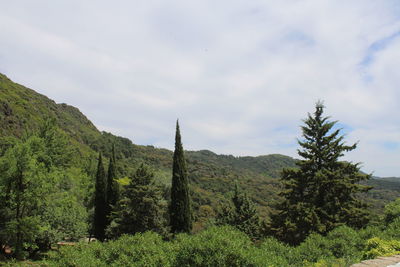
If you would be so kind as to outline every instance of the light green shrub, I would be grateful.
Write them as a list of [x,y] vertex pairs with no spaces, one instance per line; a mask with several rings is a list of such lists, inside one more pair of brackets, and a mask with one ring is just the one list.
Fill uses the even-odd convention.
[[50,253],[48,260],[50,266],[83,266],[87,267],[96,266],[130,266],[167,267],[171,265],[174,258],[175,250],[172,243],[164,242],[158,234],[151,232],[146,233],[133,236],[123,236],[117,240],[103,243],[97,242],[89,244],[80,243],[76,246],[70,247],[63,247],[57,252]]
[[174,265],[175,266],[186,267],[219,266],[223,267],[256,266],[263,266],[256,262],[263,258],[256,254],[261,253],[252,243],[248,236],[232,227],[225,226],[223,227],[212,227],[196,235],[191,236],[184,234],[180,235],[175,242],[177,243],[179,247]]
[[363,257],[364,259],[368,259],[375,258],[379,256],[388,256],[392,255],[397,254],[400,252],[400,241],[394,240],[384,240],[380,238],[376,237],[375,237],[368,240],[367,240],[366,244],[366,248],[364,252]]
[[328,241],[328,248],[335,258],[339,258],[350,259],[353,261],[357,261],[361,259],[362,254],[361,252],[363,248],[364,243],[360,236],[358,232],[351,228],[346,226],[340,226],[329,233],[326,238]]
[[385,239],[390,239],[399,240],[400,242],[400,218],[396,218],[389,224],[381,234],[381,236]]
[[328,239],[318,234],[314,233],[305,238],[307,239],[296,248],[297,252],[299,255],[299,262],[311,262],[315,263],[322,259],[328,259],[335,258],[330,250]]
[[261,256],[263,257],[266,262],[267,259],[271,266],[294,266],[298,265],[299,257],[297,250],[281,242],[274,238],[269,237],[260,244],[259,248],[262,252]]

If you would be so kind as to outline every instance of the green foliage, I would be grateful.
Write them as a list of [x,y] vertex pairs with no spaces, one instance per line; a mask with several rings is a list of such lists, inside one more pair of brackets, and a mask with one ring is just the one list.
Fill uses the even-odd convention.
[[118,201],[119,197],[119,185],[117,181],[116,180],[116,164],[115,151],[115,147],[113,144],[112,149],[112,154],[110,158],[108,169],[107,178],[107,190],[106,195],[107,205],[106,216],[108,220],[108,224],[110,223],[111,219],[111,213]]
[[329,249],[335,258],[341,258],[350,259],[353,261],[359,260],[361,257],[360,251],[362,250],[364,245],[364,241],[361,237],[359,233],[355,230],[347,226],[341,226],[336,228],[329,233],[326,238],[328,242]]
[[48,258],[45,262],[51,266],[58,266],[62,267],[69,266],[85,266],[89,267],[106,266],[128,266],[166,267],[171,266],[174,259],[175,250],[172,243],[164,242],[158,234],[150,232],[140,234],[133,236],[123,236],[117,240],[102,243],[96,242],[88,244],[86,243],[81,243],[76,246],[68,247],[63,247],[57,252],[50,253]]
[[[117,172],[121,177],[128,176],[137,169],[142,161],[156,170],[156,177],[167,186],[171,185],[172,152],[168,150],[146,146],[134,145],[129,139],[116,136],[110,133],[98,131],[94,125],[76,108],[65,104],[57,104],[45,96],[23,86],[13,82],[4,75],[0,74],[0,136],[5,137],[15,136],[20,138],[27,129],[38,132],[45,120],[49,118],[56,118],[55,122],[58,127],[58,131],[63,132],[68,140],[68,146],[74,153],[69,164],[77,168],[82,168],[90,178],[96,175],[97,155],[98,151],[104,152],[104,157],[111,157],[113,143],[115,145],[116,157],[118,161]],[[262,218],[268,217],[271,211],[271,207],[282,200],[277,194],[279,186],[278,178],[283,168],[292,168],[296,166],[293,158],[281,155],[270,155],[254,157],[237,157],[230,155],[218,155],[210,151],[203,150],[201,151],[186,151],[185,155],[188,164],[189,178],[191,185],[193,211],[197,214],[197,208],[202,205],[209,205],[215,210],[225,194],[234,189],[234,181],[240,177],[239,183],[242,189],[249,192],[249,196],[256,204]],[[363,199],[372,205],[376,219],[386,203],[400,197],[400,179],[387,179],[372,179],[364,182],[375,187],[368,194],[362,195]],[[2,138],[0,142],[0,150],[10,145],[9,141]]]
[[277,206],[277,211],[272,217],[272,229],[278,238],[292,244],[297,244],[306,238],[310,233],[315,232],[324,234],[341,225],[346,224],[350,226],[362,228],[368,221],[368,216],[365,204],[357,198],[357,193],[366,192],[371,188],[358,183],[369,178],[369,175],[361,175],[358,164],[338,161],[345,154],[343,153],[356,149],[356,144],[350,146],[344,145],[343,136],[339,135],[340,129],[334,130],[333,128],[336,122],[330,122],[327,117],[322,117],[324,106],[319,102],[313,115],[309,114],[302,127],[304,141],[298,141],[301,148],[297,153],[304,159],[297,162],[298,169],[284,169],[281,179],[284,188],[281,193],[285,200]]
[[43,211],[41,211],[41,218],[44,222],[41,234],[36,237],[37,242],[41,245],[43,249],[50,249],[51,245],[63,240],[77,241],[81,238],[87,235],[88,231],[88,223],[87,225],[88,215],[86,209],[77,199],[68,192],[64,192],[53,193],[48,199],[48,203]]
[[379,256],[389,256],[397,254],[400,252],[400,241],[394,240],[385,240],[379,238],[379,237],[375,237],[368,240],[367,240],[366,244],[366,248],[364,252],[363,257],[365,259],[370,259],[375,258]]
[[260,238],[261,231],[260,233],[261,222],[254,204],[249,198],[246,193],[241,192],[237,184],[232,198],[232,202],[233,206],[228,206],[222,207],[221,211],[217,217],[217,224],[222,225],[229,225],[233,226],[242,231],[248,235],[253,238]]
[[333,230],[325,237],[321,235],[314,233],[310,235],[295,249],[298,256],[297,261],[300,262],[317,263],[328,262],[339,263],[334,260],[336,259],[340,259],[349,264],[361,260],[362,256],[362,252],[364,245],[364,240],[360,236],[358,232],[346,226],[342,226]]
[[137,170],[134,176],[130,180],[129,184],[125,186],[120,199],[112,216],[112,221],[107,231],[109,236],[114,238],[124,234],[134,234],[151,230],[161,233],[165,232],[165,228],[166,222],[165,217],[166,203],[162,196],[162,190],[161,186],[155,183],[154,175],[149,169],[149,168],[142,164]]
[[93,231],[94,236],[102,242],[105,238],[105,229],[107,225],[106,210],[107,210],[106,187],[106,178],[104,168],[102,161],[102,155],[103,154],[99,153],[98,165],[96,177],[95,192],[94,208]]
[[295,248],[291,247],[284,243],[283,243],[272,237],[268,237],[260,244],[259,248],[262,252],[262,256],[270,262],[272,266],[295,266],[299,264],[300,256],[299,258],[298,252]]
[[[79,180],[78,185],[73,183],[77,180],[70,179],[69,170],[76,175],[75,168],[66,168],[70,160],[62,156],[62,152],[66,150],[67,145],[64,138],[50,122],[46,122],[44,126],[47,130],[37,135],[28,136],[24,139],[15,141],[13,145],[8,147],[0,159],[0,212],[1,216],[0,243],[9,245],[13,247],[17,258],[24,258],[28,252],[33,256],[37,250],[48,249],[51,245],[63,238],[80,238],[86,234],[86,224],[87,212],[82,203],[77,197],[81,196],[80,192],[84,189],[83,185],[85,180],[83,176],[73,177]],[[71,213],[70,208],[75,208]]]
[[192,216],[191,203],[189,195],[188,177],[187,173],[185,157],[184,156],[184,152],[181,140],[181,137],[178,120],[176,126],[175,149],[173,159],[172,181],[171,192],[170,215],[170,219],[171,231],[174,233],[185,232],[189,233],[192,229]]
[[386,224],[390,224],[391,223],[396,219],[400,218],[400,198],[399,198],[394,201],[390,203],[385,206],[384,216],[384,220]]
[[266,259],[262,259],[261,255],[261,251],[254,247],[248,236],[233,228],[229,227],[212,227],[194,236],[190,236],[185,234],[177,237],[177,241],[179,249],[176,255],[174,266],[200,267],[204,266],[224,266],[228,267],[241,266],[265,266],[259,261],[261,260],[265,263]]
[[397,218],[388,225],[385,225],[384,231],[381,232],[379,236],[380,236],[387,239],[395,239],[400,241],[400,218]]
[[47,190],[43,190],[45,169],[43,165],[39,163],[35,152],[43,145],[37,137],[28,139],[24,142],[20,141],[6,151],[0,162],[1,176],[0,192],[1,196],[0,206],[2,219],[0,231],[1,243],[15,246],[16,254],[18,258],[23,258],[23,244],[30,244],[27,246],[33,246],[34,239],[37,234],[39,227],[40,218],[34,213],[35,207],[41,205],[42,197],[46,195]]

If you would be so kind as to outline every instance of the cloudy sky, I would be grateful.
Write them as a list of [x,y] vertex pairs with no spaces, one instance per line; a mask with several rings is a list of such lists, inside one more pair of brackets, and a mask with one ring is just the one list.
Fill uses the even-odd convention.
[[313,112],[315,102],[319,99],[324,100],[327,115],[339,121],[348,143],[360,141],[357,150],[347,154],[346,159],[363,163],[363,170],[381,176],[400,176],[400,1],[396,0],[278,0],[254,0],[148,1],[14,0],[2,2],[0,13],[0,71],[12,79],[54,99],[78,107],[99,129],[130,138],[134,143],[169,148],[173,148],[175,120],[179,118],[185,148],[189,150],[208,149],[218,153],[238,155],[257,155],[280,153],[296,157],[297,139],[301,134],[299,127],[309,111]]

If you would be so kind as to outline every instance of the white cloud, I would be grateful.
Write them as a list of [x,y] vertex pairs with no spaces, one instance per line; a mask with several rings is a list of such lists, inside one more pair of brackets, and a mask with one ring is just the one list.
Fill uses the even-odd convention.
[[134,142],[172,148],[175,119],[180,118],[184,144],[187,149],[210,149],[220,153],[232,153],[238,155],[254,155],[272,153],[281,153],[296,156],[295,138],[300,136],[299,125],[308,112],[312,112],[315,101],[321,99],[325,100],[328,115],[346,125],[349,141],[360,141],[359,148],[347,157],[352,160],[364,162],[365,169],[382,176],[399,175],[400,150],[399,141],[400,110],[398,106],[400,77],[397,73],[397,66],[400,59],[400,38],[391,39],[377,50],[375,45],[400,31],[400,4],[394,0],[375,1],[369,0],[341,1],[325,0],[245,1],[145,1],[80,1],[74,0],[59,2],[44,0],[34,2],[26,0],[3,3],[0,13],[0,70],[15,80],[49,96],[59,102],[66,102],[79,108],[100,128],[131,138]]

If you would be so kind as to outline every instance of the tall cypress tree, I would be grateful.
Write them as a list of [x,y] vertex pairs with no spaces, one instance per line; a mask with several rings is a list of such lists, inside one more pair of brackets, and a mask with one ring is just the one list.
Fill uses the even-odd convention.
[[173,233],[186,232],[190,232],[192,228],[192,219],[191,206],[189,194],[188,181],[188,177],[185,160],[183,146],[182,146],[180,130],[178,120],[176,126],[175,147],[173,159],[173,167],[172,180],[171,193],[170,216],[170,220],[171,230]]
[[95,191],[94,214],[93,229],[94,235],[98,240],[103,241],[105,238],[105,229],[107,224],[106,211],[107,207],[106,192],[106,180],[104,168],[102,161],[102,156],[101,152],[99,153],[98,166],[96,176]]
[[319,101],[316,105],[314,114],[309,114],[302,127],[303,139],[298,141],[301,148],[297,152],[303,159],[297,162],[298,169],[283,169],[281,180],[283,185],[283,191],[279,194],[284,197],[284,201],[278,205],[276,213],[271,216],[272,222],[271,228],[279,239],[292,244],[297,244],[302,241],[312,232],[324,234],[336,227],[344,224],[354,227],[363,227],[368,221],[368,215],[366,209],[366,205],[356,198],[358,193],[367,191],[371,188],[358,183],[371,177],[360,173],[359,164],[339,160],[346,152],[354,150],[358,144],[346,145],[340,133],[340,129],[332,129],[337,122],[323,116],[324,105]]
[[109,163],[107,178],[107,189],[106,193],[107,205],[106,215],[107,219],[107,223],[108,225],[111,219],[112,218],[110,218],[113,207],[115,206],[118,200],[119,196],[119,186],[116,180],[115,181],[116,175],[116,165],[115,152],[115,148],[114,143],[112,147],[112,152]]

